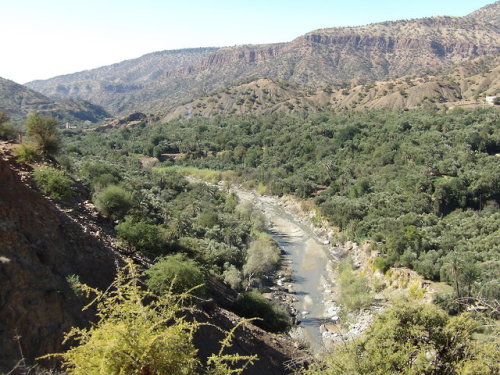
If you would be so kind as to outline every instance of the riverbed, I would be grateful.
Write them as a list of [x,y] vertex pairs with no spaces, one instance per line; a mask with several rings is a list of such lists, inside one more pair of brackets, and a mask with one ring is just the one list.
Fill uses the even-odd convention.
[[312,349],[317,350],[324,346],[324,336],[322,326],[332,322],[331,303],[326,295],[329,290],[329,269],[332,263],[331,254],[333,248],[325,238],[321,238],[305,223],[285,209],[280,198],[263,196],[236,188],[230,190],[239,196],[240,200],[250,202],[263,213],[267,221],[269,232],[281,247],[283,254],[283,261],[291,270],[292,275],[291,290],[295,297],[295,308],[298,312],[297,317],[300,322],[297,336],[310,344]]

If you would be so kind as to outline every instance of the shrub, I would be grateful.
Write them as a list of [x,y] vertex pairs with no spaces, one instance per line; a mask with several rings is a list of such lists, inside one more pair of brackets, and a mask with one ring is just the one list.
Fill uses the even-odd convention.
[[69,199],[73,194],[72,188],[73,182],[63,171],[50,167],[45,167],[34,171],[33,176],[36,183],[42,191],[45,194],[56,200],[60,200]]
[[127,216],[125,220],[116,226],[116,230],[119,237],[124,240],[130,245],[148,257],[154,257],[160,255],[164,248],[165,244],[160,235],[159,227],[155,225],[151,224],[144,220],[137,220],[129,216]]
[[95,202],[96,206],[101,213],[106,216],[115,219],[120,219],[124,217],[133,205],[133,202],[131,194],[122,188],[116,185],[109,185],[95,197]]
[[9,117],[4,111],[0,111],[0,139],[9,140],[15,139],[19,133],[15,127],[9,122]]
[[34,113],[29,115],[25,124],[28,135],[32,138],[35,143],[37,148],[44,157],[57,154],[61,146],[61,140],[57,128],[57,122],[56,118],[40,116],[39,114]]
[[40,155],[37,150],[34,146],[26,145],[27,144],[22,144],[16,149],[15,150],[15,154],[18,160],[19,161],[25,163],[32,163],[36,162],[40,159]]
[[350,342],[342,342],[320,361],[310,367],[305,373],[309,375],[316,374],[334,375],[351,374],[363,375],[380,374],[419,374],[423,375],[442,374],[458,375],[473,374],[493,375],[498,373],[498,352],[493,343],[482,343],[473,340],[473,335],[479,325],[466,314],[449,318],[445,312],[433,305],[415,304],[397,304],[377,317],[374,323],[364,336]]
[[[96,295],[93,301],[97,308],[99,321],[86,329],[74,328],[66,335],[65,342],[70,340],[77,343],[65,353],[49,355],[45,357],[62,357],[64,367],[72,375],[118,375],[122,374],[135,375],[156,374],[184,375],[197,373],[218,374],[241,374],[244,368],[256,360],[256,356],[243,356],[236,354],[224,354],[225,349],[230,346],[234,331],[229,332],[221,343],[221,350],[207,358],[207,365],[203,366],[197,357],[197,350],[193,343],[193,337],[200,324],[193,320],[185,318],[183,303],[187,295],[175,295],[168,291],[158,296],[144,290],[140,284],[140,274],[130,260],[124,269],[120,270],[110,288],[103,292],[85,285],[79,285],[87,296]],[[148,305],[143,304],[145,300],[149,301]]]
[[251,318],[259,318],[263,320],[256,320],[254,323],[258,326],[266,330],[273,332],[285,332],[289,330],[291,326],[290,319],[288,315],[283,309],[267,300],[258,291],[251,291],[239,295],[235,304],[235,312],[244,317]]
[[372,292],[367,279],[354,273],[352,266],[351,260],[347,259],[339,264],[339,284],[340,290],[339,303],[349,310],[358,310],[369,307],[373,300]]
[[242,279],[242,273],[233,265],[229,265],[227,262],[225,266],[227,268],[226,269],[223,273],[223,279],[225,283],[229,285],[232,289],[237,290],[241,287]]
[[157,259],[158,260],[151,268],[145,272],[149,277],[147,284],[148,288],[157,294],[161,294],[170,291],[174,293],[184,293],[190,291],[195,288],[194,293],[201,297],[204,293],[203,287],[199,287],[204,283],[204,275],[197,263],[181,254],[176,254]]

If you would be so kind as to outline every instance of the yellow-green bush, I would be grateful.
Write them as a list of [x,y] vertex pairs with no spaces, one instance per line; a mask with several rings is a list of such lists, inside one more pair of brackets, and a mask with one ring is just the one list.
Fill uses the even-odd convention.
[[51,357],[58,356],[62,358],[64,367],[69,374],[80,375],[187,375],[203,372],[208,374],[219,375],[240,374],[244,367],[256,360],[255,356],[226,355],[222,352],[231,345],[230,340],[235,331],[230,332],[222,342],[221,350],[207,359],[207,366],[203,369],[197,357],[197,350],[193,344],[193,335],[201,324],[184,317],[185,308],[183,303],[189,296],[185,294],[175,295],[167,291],[158,296],[146,291],[140,283],[140,275],[136,266],[130,261],[118,274],[113,284],[103,292],[82,284],[80,286],[87,296],[96,295],[90,305],[97,305],[98,322],[87,329],[74,328],[65,336],[65,342],[74,340],[78,344],[64,353],[48,355]]

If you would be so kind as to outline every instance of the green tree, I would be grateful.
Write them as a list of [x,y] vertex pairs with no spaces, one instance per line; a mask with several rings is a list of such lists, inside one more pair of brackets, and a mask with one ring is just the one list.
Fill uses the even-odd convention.
[[61,139],[58,132],[57,127],[58,122],[55,118],[42,116],[36,113],[31,113],[27,119],[25,125],[27,133],[33,140],[37,148],[42,155],[42,156],[47,157],[52,156],[58,153],[61,147]]
[[9,121],[10,119],[7,113],[3,111],[0,111],[0,139],[9,140],[13,139],[17,136],[18,132],[14,127]]
[[72,188],[73,182],[63,171],[50,167],[44,167],[34,171],[33,176],[36,183],[42,191],[45,194],[54,199],[61,200],[70,198],[73,194]]
[[157,225],[151,224],[145,220],[137,220],[131,216],[127,216],[124,221],[123,221],[116,226],[117,236],[124,240],[130,245],[143,254],[149,257],[153,258],[161,254],[166,244],[161,237],[159,228]]
[[256,240],[251,243],[247,252],[247,257],[246,262],[243,267],[243,272],[247,279],[247,289],[249,288],[253,280],[274,269],[280,260],[280,249],[272,239],[271,237],[263,236],[261,238]]
[[235,304],[235,309],[238,314],[244,317],[251,318],[261,318],[253,323],[266,330],[273,332],[285,332],[289,330],[291,325],[289,315],[279,306],[272,303],[262,296],[259,292],[254,290],[239,295]]
[[451,318],[442,310],[432,305],[421,304],[413,305],[400,303],[378,316],[373,325],[363,337],[348,343],[343,343],[304,373],[310,375],[314,374],[335,375],[384,375],[391,374],[420,375],[466,375],[478,374],[489,375],[497,374],[499,370],[498,352],[493,343],[485,342],[481,343],[474,340],[473,335],[479,325],[469,316],[465,314]]
[[124,217],[133,205],[133,202],[131,194],[119,186],[115,185],[109,185],[95,196],[94,200],[97,208],[104,215],[116,219],[120,219]]
[[193,260],[187,258],[182,254],[177,254],[159,258],[152,267],[145,272],[149,278],[147,281],[148,288],[157,294],[161,294],[170,291],[177,294],[187,292],[192,290],[196,295],[203,295],[203,284],[205,280],[204,274],[198,264]]

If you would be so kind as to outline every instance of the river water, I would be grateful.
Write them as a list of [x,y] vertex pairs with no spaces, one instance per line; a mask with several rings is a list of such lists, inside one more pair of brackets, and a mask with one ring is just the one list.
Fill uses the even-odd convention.
[[299,326],[301,331],[301,336],[310,343],[313,349],[319,349],[323,347],[323,343],[320,326],[328,320],[325,316],[324,291],[324,286],[327,279],[328,255],[328,249],[309,227],[287,212],[279,204],[279,199],[270,197],[260,196],[250,192],[233,189],[241,200],[249,201],[263,213],[268,222],[270,233],[278,243],[284,253],[283,261],[291,265],[293,280],[292,285],[297,301],[294,307],[299,311],[298,318],[301,322]]

